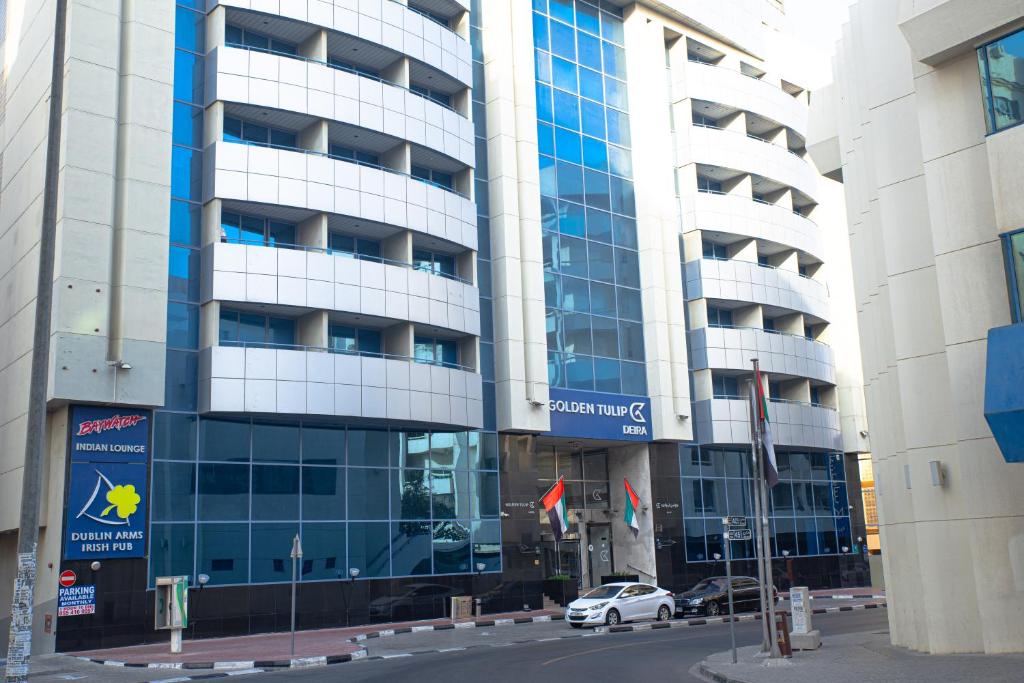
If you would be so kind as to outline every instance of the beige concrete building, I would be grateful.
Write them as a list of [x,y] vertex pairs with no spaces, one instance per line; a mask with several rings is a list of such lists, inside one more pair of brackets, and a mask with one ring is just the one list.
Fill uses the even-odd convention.
[[[843,176],[846,195],[883,557],[892,640],[896,644],[930,653],[1022,651],[1024,640],[1024,465],[1010,463],[1014,440],[998,444],[985,420],[986,353],[989,330],[1021,320],[1010,313],[1020,294],[1008,287],[1001,237],[1024,226],[1024,196],[1020,189],[1021,160],[1024,156],[1024,127],[1014,127],[1020,120],[1022,4],[1014,1],[931,0],[921,1],[863,0],[852,6],[834,62],[835,86],[812,98],[810,149],[822,172]],[[988,359],[989,384],[1017,373],[1001,351]],[[1019,383],[1007,393],[1020,395]]]

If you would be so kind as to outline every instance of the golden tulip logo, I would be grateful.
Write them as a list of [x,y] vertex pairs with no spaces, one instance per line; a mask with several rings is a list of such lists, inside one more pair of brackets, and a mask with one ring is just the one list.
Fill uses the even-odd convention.
[[111,504],[101,512],[100,517],[106,517],[115,507],[117,516],[122,520],[126,520],[137,511],[141,497],[136,491],[134,485],[117,485],[106,493],[106,501]]

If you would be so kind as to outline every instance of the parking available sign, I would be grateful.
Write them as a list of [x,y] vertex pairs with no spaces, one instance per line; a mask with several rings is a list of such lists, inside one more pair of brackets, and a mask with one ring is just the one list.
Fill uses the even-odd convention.
[[96,593],[94,585],[77,585],[65,586],[61,585],[58,590],[58,617],[85,615],[94,614],[96,610]]

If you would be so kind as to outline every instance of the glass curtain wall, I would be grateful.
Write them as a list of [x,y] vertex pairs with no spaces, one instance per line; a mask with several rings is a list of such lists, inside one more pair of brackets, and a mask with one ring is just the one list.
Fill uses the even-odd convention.
[[626,69],[621,8],[605,3],[564,0],[533,0],[533,20],[544,263],[549,380],[551,387],[640,395],[646,394],[639,271],[626,90]]
[[[779,484],[770,490],[771,520],[773,555],[778,558],[787,557],[837,555],[850,553],[853,548],[849,502],[842,453],[781,452],[776,453],[780,479]],[[714,553],[724,556],[721,518],[729,515],[754,516],[753,495],[754,483],[749,449],[683,447],[679,450],[686,559],[689,563],[714,561]],[[753,541],[733,542],[731,550],[735,559],[753,559]]]
[[476,563],[484,563],[486,573],[501,571],[496,435],[476,432],[408,432],[355,429],[303,422],[203,419],[189,437],[176,431],[165,414],[160,414],[154,440],[151,576],[208,574],[212,585],[285,582],[290,580],[289,553],[293,536],[300,534],[305,552],[300,576],[302,581],[333,580],[347,576],[348,568],[359,567],[362,579],[474,573]]

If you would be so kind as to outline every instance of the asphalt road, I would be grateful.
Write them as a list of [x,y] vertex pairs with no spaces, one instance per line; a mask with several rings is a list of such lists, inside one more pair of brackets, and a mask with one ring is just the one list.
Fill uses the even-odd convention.
[[[729,630],[727,624],[699,627],[598,635],[587,637],[518,643],[507,641],[490,643],[464,650],[349,663],[314,669],[281,671],[259,675],[258,679],[268,683],[338,681],[414,681],[418,683],[461,683],[483,679],[490,683],[552,682],[563,683],[568,680],[587,680],[602,681],[643,677],[650,680],[669,680],[695,683],[702,680],[691,676],[688,671],[708,654],[729,648]],[[888,631],[885,608],[814,616],[814,624],[824,635],[868,631]],[[760,622],[736,623],[737,645],[753,645],[760,641]],[[416,648],[429,649],[423,640],[417,640]],[[532,637],[523,631],[518,639]],[[436,647],[445,647],[440,640]]]

